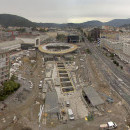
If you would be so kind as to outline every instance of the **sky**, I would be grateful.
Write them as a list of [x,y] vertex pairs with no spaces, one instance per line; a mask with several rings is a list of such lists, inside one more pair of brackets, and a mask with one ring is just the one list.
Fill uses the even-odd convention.
[[104,22],[106,22],[113,19],[121,19],[130,18],[130,0],[0,0],[0,14],[6,13],[7,14],[12,14],[21,16],[26,18],[34,22],[53,23],[79,23],[88,21],[93,20],[98,20]]

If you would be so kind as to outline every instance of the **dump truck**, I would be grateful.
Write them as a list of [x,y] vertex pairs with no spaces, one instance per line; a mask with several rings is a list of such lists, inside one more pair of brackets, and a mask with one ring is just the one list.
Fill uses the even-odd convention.
[[100,126],[100,130],[107,130],[114,129],[118,126],[117,125],[115,122],[109,121],[111,122],[107,122],[106,124],[101,124]]

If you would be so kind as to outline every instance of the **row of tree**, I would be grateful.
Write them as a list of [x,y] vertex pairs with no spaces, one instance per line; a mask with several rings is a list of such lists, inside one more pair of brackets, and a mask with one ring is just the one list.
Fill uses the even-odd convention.
[[57,34],[56,40],[63,42],[66,41],[66,36],[63,34]]

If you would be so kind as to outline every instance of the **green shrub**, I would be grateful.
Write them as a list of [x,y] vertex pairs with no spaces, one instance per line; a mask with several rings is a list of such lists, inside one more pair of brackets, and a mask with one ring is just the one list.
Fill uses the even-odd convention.
[[93,114],[88,114],[87,119],[88,117],[88,121],[90,121],[94,120],[94,118]]
[[91,52],[90,49],[86,49],[86,52],[89,54],[93,53]]
[[116,61],[114,59],[113,63],[116,64]]
[[119,64],[120,63],[116,62],[116,65],[119,66]]
[[0,101],[2,101],[15,91],[20,87],[20,84],[14,81],[14,79],[10,80],[9,80],[5,82],[4,81],[3,88],[2,90],[1,88],[0,95]]
[[111,52],[110,57],[114,57],[114,54],[112,53]]
[[119,65],[119,63],[118,62],[114,60],[113,63],[117,65],[118,67]]
[[123,69],[123,66],[120,66],[121,69]]

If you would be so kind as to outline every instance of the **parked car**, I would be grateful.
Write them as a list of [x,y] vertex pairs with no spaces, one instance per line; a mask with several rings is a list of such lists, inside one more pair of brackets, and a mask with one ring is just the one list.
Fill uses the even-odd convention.
[[70,102],[68,101],[66,101],[66,107],[69,107],[70,106]]

